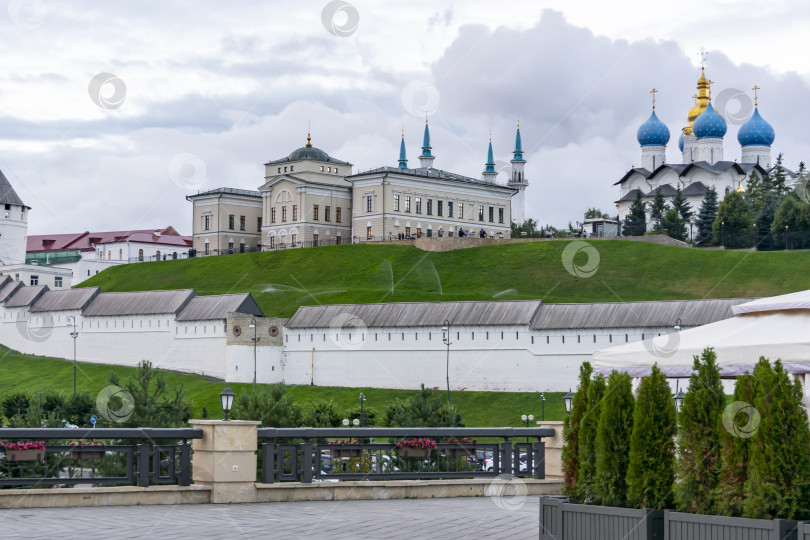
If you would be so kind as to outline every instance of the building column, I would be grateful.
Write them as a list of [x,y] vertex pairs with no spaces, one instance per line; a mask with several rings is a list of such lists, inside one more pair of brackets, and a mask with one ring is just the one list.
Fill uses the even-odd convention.
[[193,427],[203,430],[203,439],[193,439],[192,445],[193,457],[193,482],[198,485],[211,486],[211,503],[240,503],[257,501],[257,493],[255,485],[257,470],[257,430],[260,422],[233,420],[228,421],[212,420],[190,420],[189,424]]
[[545,472],[546,478],[553,477],[563,477],[562,458],[562,449],[564,445],[563,430],[564,421],[537,421],[537,427],[550,428],[555,430],[555,434],[553,438],[544,438],[545,448]]

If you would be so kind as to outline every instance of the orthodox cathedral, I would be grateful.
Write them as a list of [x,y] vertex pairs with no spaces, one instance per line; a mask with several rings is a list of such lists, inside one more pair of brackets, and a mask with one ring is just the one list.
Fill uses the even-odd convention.
[[[757,89],[755,85],[755,108],[753,114],[739,130],[737,136],[741,148],[740,161],[724,160],[723,142],[727,131],[727,123],[721,114],[716,111],[711,102],[711,84],[701,67],[701,74],[697,84],[696,104],[688,113],[686,125],[682,129],[677,143],[682,155],[682,164],[666,163],[666,146],[670,139],[670,130],[656,115],[654,91],[651,117],[638,128],[637,139],[641,149],[641,167],[629,170],[615,185],[620,186],[620,198],[616,203],[619,219],[623,220],[629,214],[631,205],[640,191],[646,203],[652,199],[659,187],[667,200],[671,199],[679,186],[695,212],[699,208],[708,188],[714,187],[721,199],[732,190],[745,191],[750,176],[755,171],[761,176],[767,175],[771,169],[771,147],[775,138],[774,128],[759,114]],[[648,207],[647,224],[651,229],[660,216],[652,216]]]

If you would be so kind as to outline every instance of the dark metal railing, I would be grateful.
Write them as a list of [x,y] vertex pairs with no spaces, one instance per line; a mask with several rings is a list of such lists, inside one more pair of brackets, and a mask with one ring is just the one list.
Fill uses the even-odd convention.
[[0,460],[0,487],[33,486],[69,486],[82,484],[105,485],[137,485],[143,488],[153,484],[176,484],[187,487],[191,482],[191,447],[188,440],[203,438],[202,430],[194,428],[121,428],[76,429],[60,428],[1,428],[0,438],[5,444],[17,441],[44,441],[45,448],[33,450],[4,450]]
[[[257,435],[261,443],[261,481],[267,483],[289,481],[309,483],[314,481],[339,480],[431,479],[493,477],[506,473],[522,477],[545,478],[545,445],[542,438],[554,436],[554,429],[548,428],[260,428]],[[396,447],[399,440],[426,438],[435,442],[435,449],[403,449]],[[501,439],[501,442],[476,442],[475,438]]]

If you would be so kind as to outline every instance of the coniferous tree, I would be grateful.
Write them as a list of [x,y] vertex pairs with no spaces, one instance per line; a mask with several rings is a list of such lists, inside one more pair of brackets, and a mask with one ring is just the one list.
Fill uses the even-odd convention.
[[624,236],[643,236],[646,232],[646,204],[643,200],[641,190],[637,190],[636,198],[631,205],[630,212],[626,217],[622,225],[622,232]]
[[671,508],[673,500],[676,422],[674,405],[667,378],[655,364],[649,377],[644,378],[639,388],[634,411],[627,478],[628,496],[628,505],[637,508]]
[[601,411],[602,403],[606,388],[604,376],[600,374],[593,379],[589,386],[587,400],[587,408],[580,424],[579,445],[579,469],[577,477],[577,497],[584,503],[594,503],[595,495],[596,455],[596,446],[597,428]]
[[591,380],[592,368],[589,362],[585,361],[580,367],[579,384],[573,399],[570,415],[565,418],[563,426],[563,436],[565,444],[562,450],[562,464],[564,477],[563,494],[573,497],[577,495],[577,489],[579,465],[579,437],[581,422],[587,409],[587,396]]
[[686,240],[687,233],[685,221],[681,218],[678,212],[675,208],[670,208],[665,213],[663,221],[663,232],[670,237],[682,241]]
[[771,232],[775,249],[785,249],[786,229],[789,247],[794,248],[805,248],[810,247],[810,206],[800,201],[795,194],[788,194],[782,201],[774,217],[771,227]]
[[719,207],[713,227],[714,244],[721,244],[727,248],[733,249],[750,247],[753,242],[752,232],[753,224],[749,207],[739,192],[733,190],[724,199]]
[[715,352],[712,348],[706,348],[699,357],[695,356],[688,389],[679,414],[679,423],[677,474],[678,480],[675,486],[676,507],[681,511],[706,514],[712,512],[721,461],[719,432],[724,406],[724,395]]
[[650,209],[652,214],[652,218],[656,224],[654,230],[659,234],[663,234],[662,229],[664,215],[668,208],[665,198],[660,187],[655,190],[653,200],[650,204]]
[[777,157],[776,164],[769,174],[771,185],[771,189],[781,195],[786,194],[789,190],[787,183],[787,173],[782,163],[783,155],[781,152]]
[[751,438],[758,426],[758,420],[752,416],[756,392],[756,379],[749,372],[737,378],[732,403],[741,404],[736,407],[729,407],[724,411],[723,424],[719,430],[721,449],[721,467],[719,481],[715,496],[715,512],[724,516],[741,517],[743,512],[744,487],[747,479],[750,448],[752,444]]
[[693,209],[681,190],[680,186],[678,186],[672,200],[672,206],[678,213],[679,217],[687,222],[694,213]]
[[596,476],[594,501],[598,504],[613,506],[624,506],[627,502],[627,486],[626,477],[629,459],[630,444],[633,422],[634,398],[632,392],[632,384],[629,374],[614,371],[609,377],[597,428],[596,451]]
[[764,202],[765,194],[769,192],[769,182],[765,182],[757,170],[752,170],[749,176],[744,197],[751,210],[752,216],[758,215]]
[[761,419],[758,430],[752,439],[748,472],[744,488],[743,512],[745,517],[767,519],[805,519],[810,516],[810,441],[807,414],[802,402],[802,390],[800,382],[793,379],[778,360],[772,365],[762,357],[753,372],[757,382],[756,396],[753,404]]
[[715,189],[712,185],[707,191],[698,213],[697,230],[695,241],[699,246],[709,246],[712,242],[713,234],[712,227],[717,216],[718,206],[718,197]]
[[776,213],[781,203],[781,197],[774,192],[768,192],[765,196],[759,211],[755,218],[755,222],[754,236],[757,250],[767,250],[773,248],[773,238],[771,234],[771,230]]

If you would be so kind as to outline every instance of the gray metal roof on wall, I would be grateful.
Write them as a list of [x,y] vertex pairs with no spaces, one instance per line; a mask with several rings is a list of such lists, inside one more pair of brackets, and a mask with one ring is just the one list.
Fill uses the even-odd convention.
[[71,310],[80,310],[86,307],[97,295],[101,293],[101,289],[97,287],[84,288],[61,290],[50,290],[44,293],[30,308],[29,312],[49,312]]
[[228,313],[235,312],[264,317],[263,313],[253,298],[250,293],[237,294],[200,296],[193,297],[177,316],[176,321],[193,321],[226,319]]
[[307,328],[349,327],[361,323],[368,328],[393,327],[441,327],[446,319],[454,326],[528,325],[541,303],[538,299],[521,301],[437,302],[366,304],[308,306],[301,306],[285,327],[292,329]]
[[0,291],[0,302],[4,302],[8,299],[21,287],[23,287],[23,283],[19,281],[12,281],[5,284]]
[[28,286],[22,285],[4,304],[6,308],[17,307],[24,307],[28,306],[37,300],[42,295],[49,290],[46,285]]
[[193,290],[171,290],[132,292],[103,293],[96,296],[93,300],[83,311],[83,316],[113,316],[163,314],[175,314],[184,307],[197,293]]
[[731,307],[751,300],[739,299],[721,299],[674,301],[606,303],[560,304],[542,304],[531,324],[531,329],[536,330],[618,328],[637,328],[674,327],[679,318],[682,326],[700,326],[733,317]]
[[0,173],[0,203],[5,204],[10,204],[23,206],[30,209],[31,208],[24,204],[10,183],[1,170]]

